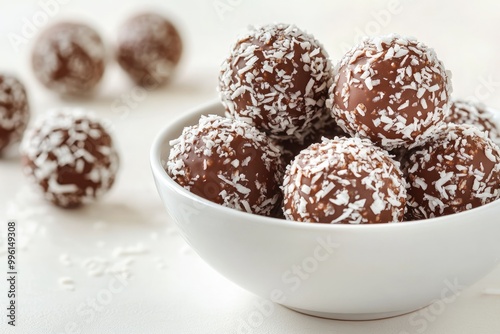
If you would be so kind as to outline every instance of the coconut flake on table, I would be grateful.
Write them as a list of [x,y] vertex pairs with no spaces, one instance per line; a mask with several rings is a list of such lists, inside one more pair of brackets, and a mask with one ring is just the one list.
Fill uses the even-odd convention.
[[135,255],[140,255],[148,253],[150,251],[148,247],[147,247],[142,243],[137,243],[136,245],[125,247],[117,247],[113,250],[112,255],[112,256],[116,258],[117,257]]
[[68,291],[74,291],[75,289],[75,283],[73,279],[69,277],[64,276],[59,278],[58,282],[61,288],[62,289]]

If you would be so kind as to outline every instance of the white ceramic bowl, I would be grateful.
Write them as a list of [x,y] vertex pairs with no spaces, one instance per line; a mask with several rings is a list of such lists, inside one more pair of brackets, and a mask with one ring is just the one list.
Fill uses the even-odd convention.
[[377,319],[403,314],[426,306],[438,299],[449,296],[479,280],[500,263],[500,200],[463,213],[416,222],[374,225],[333,225],[301,223],[258,216],[223,207],[192,194],[174,182],[163,169],[162,162],[168,158],[170,140],[178,137],[185,126],[196,124],[201,114],[224,114],[220,103],[211,103],[196,109],[168,125],[157,137],[151,151],[152,170],[159,193],[168,211],[175,221],[185,239],[204,260],[225,277],[249,291],[303,313],[329,318],[355,320]]

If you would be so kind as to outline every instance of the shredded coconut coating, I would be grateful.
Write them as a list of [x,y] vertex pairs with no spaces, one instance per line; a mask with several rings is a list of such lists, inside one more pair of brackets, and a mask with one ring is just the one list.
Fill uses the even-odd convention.
[[188,190],[213,202],[242,211],[263,215],[270,215],[280,203],[282,197],[280,190],[281,178],[280,169],[281,159],[279,149],[268,139],[266,135],[247,123],[215,115],[201,116],[198,125],[186,127],[179,138],[170,142],[170,152],[168,160],[164,167],[173,180]]
[[452,102],[449,114],[445,121],[450,123],[461,124],[470,124],[475,126],[480,130],[488,133],[489,137],[498,145],[500,145],[500,127],[494,119],[494,115],[484,104],[458,99],[453,99]]
[[401,222],[404,215],[406,200],[406,182],[399,168],[399,164],[392,159],[386,151],[373,145],[369,140],[357,138],[338,138],[332,139],[323,138],[322,143],[313,144],[299,154],[288,166],[285,174],[283,187],[284,197],[284,212],[286,219],[302,222],[359,224]]
[[30,115],[28,99],[24,86],[14,77],[0,74],[0,152],[10,145],[19,142],[26,127],[29,121]]
[[62,109],[51,111],[38,120],[36,124],[28,129],[21,145],[21,151],[25,173],[43,192],[46,199],[61,207],[68,208],[76,207],[93,201],[109,190],[113,184],[119,165],[119,158],[110,136],[96,117],[82,109]]
[[408,212],[410,216],[419,219],[437,217],[472,209],[496,200],[500,197],[500,148],[483,132],[471,125],[460,125],[449,123],[440,127],[432,138],[423,146],[411,151],[408,157]]
[[331,139],[338,137],[351,137],[341,129],[329,113],[325,112],[322,117],[314,121],[309,129],[306,133],[305,137],[301,140],[294,139],[276,140],[276,142],[281,151],[282,160],[284,161],[283,167],[285,168],[301,151],[312,144],[321,142],[323,137]]
[[387,150],[403,147],[407,148],[421,144],[444,120],[449,110],[449,97],[452,91],[451,74],[437,57],[434,50],[413,38],[391,34],[372,38],[367,37],[344,56],[336,68],[334,82],[330,89],[330,97],[327,103],[338,123],[347,133],[369,139]]
[[32,54],[32,62],[34,73],[43,85],[61,94],[87,94],[97,85],[103,76],[105,59],[106,54],[104,44],[96,31],[84,24],[64,22],[52,26],[43,32],[35,43]]
[[227,111],[227,116],[244,121],[278,139],[294,138],[300,140],[304,137],[311,123],[322,115],[332,77],[332,67],[327,54],[322,45],[312,36],[302,31],[294,25],[282,24],[273,24],[260,27],[251,27],[249,32],[237,41],[228,58],[223,62],[219,79],[220,98]]

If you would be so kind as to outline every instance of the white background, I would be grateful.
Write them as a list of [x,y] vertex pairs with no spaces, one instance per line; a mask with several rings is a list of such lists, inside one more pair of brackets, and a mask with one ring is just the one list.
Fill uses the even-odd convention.
[[[122,167],[115,187],[102,201],[79,210],[60,210],[46,203],[30,188],[22,174],[18,154],[11,152],[0,160],[0,232],[5,236],[7,218],[18,221],[19,251],[18,316],[16,329],[6,325],[6,283],[2,273],[6,267],[5,241],[0,247],[0,333],[250,333],[339,333],[406,334],[410,333],[499,334],[500,328],[500,268],[446,304],[442,302],[413,314],[385,320],[364,322],[342,322],[309,317],[266,302],[234,285],[208,267],[182,240],[163,208],[155,189],[149,167],[148,154],[154,135],[173,119],[199,104],[217,98],[216,89],[218,68],[235,38],[247,25],[274,22],[291,22],[312,33],[322,42],[334,61],[338,60],[346,47],[355,43],[360,35],[395,32],[416,37],[434,48],[447,67],[452,71],[455,96],[477,98],[500,109],[500,1],[473,2],[416,0],[382,1],[310,1],[220,0],[149,1],[149,7],[166,14],[178,24],[185,41],[185,54],[177,76],[170,86],[151,92],[138,91],[114,63],[110,62],[99,93],[91,100],[60,99],[40,86],[34,79],[29,66],[29,50],[35,34],[48,24],[66,18],[76,18],[91,24],[102,33],[111,49],[120,22],[139,9],[144,1],[82,0],[65,0],[45,13],[41,4],[52,1],[0,0],[0,71],[16,74],[27,86],[34,118],[49,109],[60,106],[83,106],[112,121],[116,140],[121,153]],[[119,271],[131,275],[124,285],[115,278]],[[14,35],[22,39],[22,44],[11,43]],[[70,284],[62,284],[60,280],[65,277]]]

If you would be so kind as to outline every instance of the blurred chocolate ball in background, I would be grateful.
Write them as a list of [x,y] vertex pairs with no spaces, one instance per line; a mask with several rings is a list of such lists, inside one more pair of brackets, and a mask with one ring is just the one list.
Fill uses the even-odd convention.
[[60,94],[77,95],[85,95],[91,92],[101,80],[105,69],[106,53],[102,39],[96,31],[86,24],[74,22],[62,22],[51,26],[42,32],[35,43],[32,52],[32,65],[35,76],[46,87]]
[[172,76],[181,58],[183,51],[183,45],[181,37],[178,31],[172,22],[160,15],[153,13],[144,13],[135,16],[127,20],[121,27],[118,33],[118,42],[116,53],[117,60],[120,65],[136,83],[142,86],[154,88],[167,82]]
[[25,88],[19,80],[12,76],[5,74],[0,74],[0,153],[13,144],[18,143],[29,121],[30,115],[28,99]]

